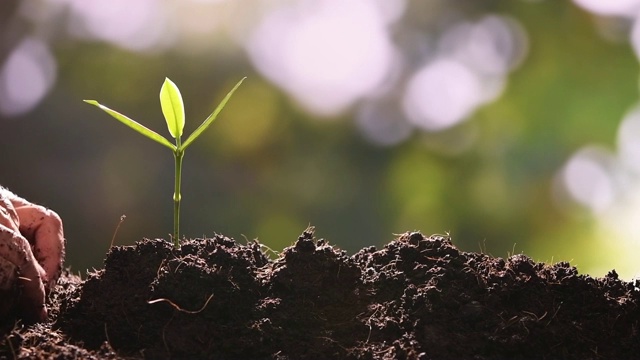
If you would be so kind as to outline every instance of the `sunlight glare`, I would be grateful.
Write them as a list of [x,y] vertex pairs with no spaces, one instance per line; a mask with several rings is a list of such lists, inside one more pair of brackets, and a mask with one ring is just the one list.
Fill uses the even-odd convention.
[[598,237],[607,251],[614,260],[616,265],[616,270],[622,278],[627,279],[638,278],[640,275],[640,267],[638,266],[637,255],[640,251],[640,209],[640,179],[636,177],[635,181],[626,188],[624,196],[612,206],[610,210],[598,216]]

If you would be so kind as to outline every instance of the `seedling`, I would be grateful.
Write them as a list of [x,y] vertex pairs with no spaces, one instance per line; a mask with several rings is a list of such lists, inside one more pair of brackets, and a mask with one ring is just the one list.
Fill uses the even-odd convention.
[[180,248],[179,237],[180,208],[181,196],[181,191],[180,193],[182,161],[186,148],[210,126],[224,107],[233,94],[241,84],[245,78],[241,79],[225,97],[216,108],[188,138],[183,144],[181,140],[185,121],[184,104],[178,87],[169,79],[166,77],[160,91],[160,98],[161,108],[167,124],[169,132],[175,140],[175,146],[166,138],[126,116],[103,105],[94,100],[84,100],[84,102],[96,106],[124,124],[135,130],[141,134],[171,149],[173,153],[175,162],[175,186],[173,198],[174,202],[174,222],[173,243],[176,248]]

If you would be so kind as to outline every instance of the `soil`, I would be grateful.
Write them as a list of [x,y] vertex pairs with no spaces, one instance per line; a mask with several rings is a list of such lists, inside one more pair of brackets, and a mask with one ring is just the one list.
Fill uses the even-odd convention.
[[243,245],[223,236],[185,241],[178,251],[165,240],[143,240],[132,246],[113,247],[107,255],[103,269],[90,273],[85,281],[67,272],[49,298],[50,322],[28,326],[12,318],[1,324],[0,358],[105,359],[175,358],[214,359],[630,359],[639,357],[640,283],[621,281],[613,270],[604,279],[581,275],[566,262],[549,265],[535,262],[521,254],[504,259],[483,254],[458,251],[449,237],[406,232],[380,249],[368,246],[351,256],[313,236],[313,228],[308,229],[274,261],[267,257],[258,241]]

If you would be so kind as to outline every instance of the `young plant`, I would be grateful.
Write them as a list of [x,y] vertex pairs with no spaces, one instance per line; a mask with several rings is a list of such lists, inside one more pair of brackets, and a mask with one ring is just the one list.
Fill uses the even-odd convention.
[[166,78],[161,88],[160,97],[161,108],[167,124],[169,132],[175,140],[175,145],[171,143],[168,139],[124,115],[98,103],[96,100],[84,100],[84,102],[96,106],[124,124],[135,130],[141,134],[171,149],[173,153],[175,162],[175,186],[173,198],[174,202],[174,223],[173,242],[175,247],[179,249],[179,229],[180,213],[181,191],[180,193],[182,161],[186,148],[210,126],[224,107],[233,94],[241,84],[245,78],[241,79],[225,97],[216,108],[190,136],[186,140],[183,144],[181,140],[185,121],[184,104],[178,88],[170,79]]

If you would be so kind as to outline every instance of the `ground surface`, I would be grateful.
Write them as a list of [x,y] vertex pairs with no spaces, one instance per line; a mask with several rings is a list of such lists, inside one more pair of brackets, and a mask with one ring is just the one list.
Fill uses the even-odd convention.
[[258,243],[243,245],[222,236],[185,242],[179,251],[163,240],[144,240],[133,246],[111,248],[103,268],[82,281],[77,276],[64,275],[50,300],[51,322],[29,327],[6,321],[0,339],[0,357],[14,358],[103,359],[143,358],[290,359],[629,359],[640,357],[639,319],[640,284],[620,281],[614,271],[601,280],[582,275],[566,263],[551,265],[536,263],[523,254],[506,259],[459,251],[448,238],[440,236],[424,237],[418,233],[406,233],[379,250],[370,246],[351,256],[315,238],[310,228],[275,260],[266,259]]

